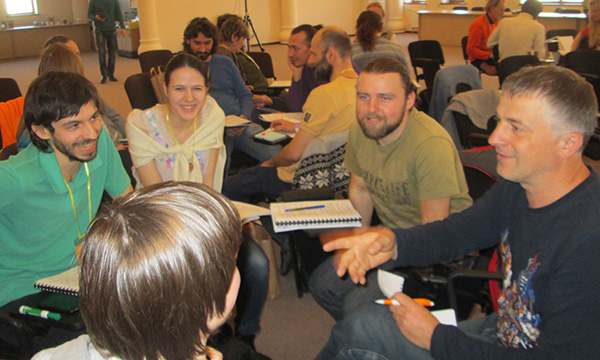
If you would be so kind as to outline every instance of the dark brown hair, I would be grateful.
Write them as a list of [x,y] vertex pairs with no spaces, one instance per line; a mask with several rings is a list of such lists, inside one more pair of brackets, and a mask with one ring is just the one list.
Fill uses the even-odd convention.
[[101,352],[127,360],[191,359],[205,352],[201,341],[209,332],[207,323],[212,316],[222,316],[226,306],[226,297],[235,271],[236,257],[241,241],[241,223],[237,211],[230,201],[207,186],[193,182],[167,182],[149,186],[118,199],[101,211],[88,230],[82,251],[82,264],[80,276],[80,306],[91,340]]
[[356,36],[358,41],[362,48],[364,52],[369,52],[373,50],[377,41],[378,33],[382,31],[383,27],[382,19],[380,15],[372,11],[367,10],[361,13],[357,20],[356,27]]

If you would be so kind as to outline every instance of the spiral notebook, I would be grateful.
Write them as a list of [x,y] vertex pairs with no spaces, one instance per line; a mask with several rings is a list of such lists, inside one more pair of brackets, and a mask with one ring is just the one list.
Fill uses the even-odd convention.
[[361,227],[361,216],[354,208],[349,200],[328,200],[324,201],[312,201],[271,203],[271,213],[274,229],[276,233],[304,229],[317,229],[336,228],[357,227]]
[[57,275],[38,280],[34,283],[34,287],[39,290],[58,293],[75,296],[78,296],[79,290],[79,265],[64,272]]

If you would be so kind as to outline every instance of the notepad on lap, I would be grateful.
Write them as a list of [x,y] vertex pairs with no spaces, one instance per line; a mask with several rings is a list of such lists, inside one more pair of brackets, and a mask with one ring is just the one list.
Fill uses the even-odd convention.
[[236,201],[232,201],[233,204],[239,212],[242,223],[243,224],[260,219],[260,217],[270,215],[270,210],[266,208],[246,203]]
[[74,296],[78,296],[79,288],[79,265],[64,272],[57,275],[41,279],[34,283],[34,287],[40,290],[59,293]]
[[273,220],[274,229],[276,233],[303,229],[317,229],[334,228],[357,227],[361,227],[361,216],[354,208],[349,200],[330,200],[326,201],[310,201],[275,203],[271,203],[271,213]]

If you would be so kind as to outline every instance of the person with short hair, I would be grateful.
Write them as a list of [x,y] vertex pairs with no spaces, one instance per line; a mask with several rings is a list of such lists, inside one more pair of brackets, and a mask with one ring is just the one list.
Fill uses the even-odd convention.
[[352,59],[358,66],[362,70],[368,63],[377,58],[386,57],[399,60],[408,68],[408,63],[404,51],[400,45],[381,36],[383,29],[382,18],[376,12],[370,11],[363,11],[359,16],[356,23],[356,37],[357,41],[352,44]]
[[[227,116],[233,115],[252,120],[253,96],[246,86],[237,68],[231,59],[217,54],[219,31],[216,26],[204,17],[196,17],[190,21],[184,31],[183,52],[194,55],[204,61],[209,70],[211,85],[210,94]],[[256,159],[260,162],[264,162],[276,155],[282,146],[262,144],[253,140],[254,134],[264,131],[263,126],[253,122],[248,127],[235,127],[225,129],[224,142],[226,146],[228,162],[234,149],[237,149]],[[225,173],[227,174],[229,166],[227,164]]]
[[112,83],[118,81],[114,74],[118,44],[117,43],[117,30],[120,25],[120,33],[121,37],[126,37],[126,29],[118,0],[90,0],[88,10],[88,17],[94,24],[96,42],[98,53],[101,76],[100,84],[105,84],[109,79]]
[[539,14],[543,9],[542,4],[537,0],[527,0],[522,6],[521,13],[515,17],[507,18],[503,19],[496,28],[490,35],[486,44],[490,49],[498,45],[499,58],[498,62],[507,57],[533,54],[541,59],[545,58],[545,27],[536,20]]
[[[105,191],[113,198],[131,191],[130,180],[122,164],[120,156],[102,124],[100,113],[101,104],[96,88],[80,74],[50,71],[43,74],[32,82],[26,94],[23,116],[33,144],[7,160],[0,162],[0,243],[2,249],[0,273],[0,306],[38,292],[33,286],[34,281],[64,272],[77,264],[76,252],[90,223],[96,214]],[[34,349],[57,345],[53,338],[34,340]]]
[[[369,63],[359,75],[356,88],[356,122],[350,129],[344,165],[350,173],[350,183],[348,189],[348,197],[361,216],[363,226],[370,226],[374,210],[385,227],[406,228],[443,219],[449,215],[464,210],[472,204],[461,162],[456,148],[450,137],[437,121],[414,108],[416,92],[407,68],[402,62],[390,58],[379,58]],[[335,272],[333,259],[331,257],[315,270],[310,279],[310,290],[315,299],[337,322],[351,309],[364,304],[366,294],[373,294],[373,301],[382,296],[375,283],[376,272],[372,272],[372,279],[367,286],[356,287],[350,279],[340,279]]]
[[498,312],[479,319],[463,321],[457,327],[442,324],[426,309],[400,291],[392,296],[400,305],[383,306],[371,303],[357,309],[333,327],[330,340],[316,359],[361,359],[368,354],[369,358],[388,359],[398,358],[409,359],[596,359],[600,351],[598,319],[600,312],[596,300],[600,295],[600,280],[594,274],[600,272],[600,222],[600,176],[583,162],[582,151],[594,131],[598,110],[598,104],[591,85],[573,71],[555,66],[525,67],[508,77],[502,84],[502,94],[498,108],[499,122],[489,140],[496,150],[500,180],[471,207],[446,219],[408,229],[361,228],[348,235],[334,239],[322,247],[327,251],[341,249],[337,271],[338,276],[348,275],[355,283],[364,284],[366,271],[390,261],[394,266],[423,266],[457,259],[471,252],[500,244],[501,269],[504,277]]
[[468,37],[468,41],[466,49],[469,58],[469,62],[476,67],[489,75],[497,75],[497,59],[493,58],[493,50],[487,46],[487,41],[492,32],[495,30],[504,14],[506,6],[505,0],[488,0],[484,9],[485,13],[474,20],[469,28]]
[[138,360],[145,359],[179,359],[222,358],[215,350],[206,346],[207,338],[226,321],[233,309],[240,284],[240,276],[236,266],[236,258],[241,241],[241,227],[238,213],[231,202],[207,186],[193,182],[167,182],[146,187],[116,201],[101,212],[91,225],[84,242],[80,275],[80,310],[89,333],[55,348],[46,350],[36,355],[35,360],[74,358]]

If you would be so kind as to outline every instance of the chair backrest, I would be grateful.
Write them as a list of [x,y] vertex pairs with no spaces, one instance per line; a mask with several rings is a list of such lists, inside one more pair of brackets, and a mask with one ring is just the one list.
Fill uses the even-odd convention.
[[578,35],[578,31],[574,29],[551,29],[553,30],[548,30],[546,34],[546,39],[550,39],[557,36],[570,36],[574,38]]
[[600,76],[600,50],[594,50],[587,49],[583,50],[577,50],[567,53],[565,57],[565,61],[564,66],[580,74],[589,74],[593,75]]
[[0,102],[5,102],[22,96],[22,94],[17,83],[14,79],[10,78],[0,78]]
[[581,10],[577,9],[564,9],[560,10],[560,13],[565,14],[580,14],[581,12]]
[[471,11],[484,11],[484,7],[473,7],[472,6]]
[[13,143],[4,147],[0,150],[0,161],[2,161],[7,160],[10,156],[15,155],[18,153],[18,147],[17,143]]
[[173,57],[173,53],[167,49],[162,49],[160,50],[152,50],[144,52],[139,55],[139,60],[142,72],[150,72],[151,67],[157,67],[160,65],[166,66],[169,60]]
[[157,104],[158,102],[152,85],[150,73],[145,72],[143,73],[135,74],[128,77],[125,82],[124,86],[132,108],[144,110]]
[[526,66],[536,66],[541,64],[537,56],[531,55],[519,55],[505,58],[499,63],[498,70],[499,82],[501,87],[504,80],[511,74],[516,72],[520,69]]
[[350,173],[343,165],[346,150],[346,146],[348,131],[322,136],[314,139],[308,144],[302,156],[292,182],[292,190],[304,190],[322,188],[331,188],[335,192],[347,198]]
[[276,79],[274,72],[273,62],[270,54],[266,52],[246,52],[257,64],[263,73],[263,74],[267,79],[271,78]]
[[462,51],[465,62],[466,64],[470,63],[468,61],[469,57],[467,53],[468,36],[464,36],[461,40]]
[[[445,60],[442,48],[439,42],[435,40],[421,40],[409,43],[408,48],[409,54],[417,80],[423,79],[425,81],[427,88],[433,87],[433,82],[435,78],[435,75],[440,68],[445,64]],[[422,74],[418,74],[418,68],[422,68]]]
[[468,11],[468,7],[466,6],[455,6],[454,5],[453,10],[461,10]]

